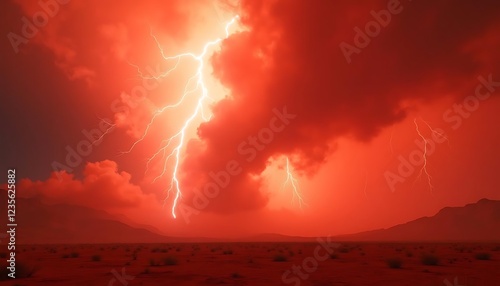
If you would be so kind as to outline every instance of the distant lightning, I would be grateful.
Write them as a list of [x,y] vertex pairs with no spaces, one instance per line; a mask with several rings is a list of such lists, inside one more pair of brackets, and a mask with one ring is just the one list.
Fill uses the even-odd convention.
[[[167,170],[167,163],[173,156],[175,159],[169,188],[167,191],[168,194],[165,200],[169,198],[170,195],[173,191],[175,195],[171,211],[172,216],[177,219],[176,210],[179,200],[182,196],[181,186],[178,178],[179,168],[181,157],[181,151],[185,145],[186,139],[186,132],[196,118],[200,116],[205,121],[211,119],[204,114],[205,105],[204,104],[207,99],[211,99],[203,77],[203,70],[205,66],[204,59],[209,49],[229,37],[229,29],[237,20],[240,16],[236,16],[229,21],[225,27],[225,37],[216,39],[205,44],[201,53],[197,55],[193,53],[184,53],[173,56],[167,56],[157,38],[152,32],[150,33],[156,44],[164,60],[168,62],[172,61],[176,62],[173,67],[160,75],[145,76],[137,66],[139,77],[147,79],[157,79],[166,77],[175,70],[183,59],[191,59],[198,63],[196,71],[186,82],[183,93],[177,102],[163,107],[154,112],[143,133],[131,146],[128,150],[122,153],[129,153],[142,141],[146,138],[151,127],[159,116],[167,110],[181,106],[186,98],[190,95],[200,91],[197,98],[197,103],[190,115],[179,130],[169,138],[163,141],[157,151],[148,159],[146,167],[148,169],[152,160],[161,155],[163,160],[162,172],[152,181],[154,182],[164,176]],[[172,143],[174,145],[170,151],[169,149]]]
[[[417,178],[417,181],[419,177],[420,178],[423,173],[425,173],[427,177],[428,184],[431,191],[435,188],[432,184],[432,178],[428,172],[427,167],[427,146],[430,142],[421,134],[418,123],[417,124],[417,120],[415,117],[414,122],[418,136],[423,140],[424,144],[423,157],[424,163],[421,169]],[[449,142],[448,138],[443,134],[441,132],[437,131],[430,126],[429,123],[424,120],[421,119],[427,126],[432,133],[444,139]]]
[[448,138],[444,135],[446,134],[440,133],[442,132],[437,131],[430,126],[428,122],[422,119],[420,120],[423,121],[427,126],[432,133],[440,137],[445,139],[448,143],[449,145],[449,141]]
[[100,120],[108,125],[108,128],[97,138],[90,143],[93,145],[94,145],[101,141],[104,137],[110,133],[116,126],[116,124],[112,124],[107,121],[108,120],[102,119],[98,117]]
[[393,141],[394,129],[394,124],[391,129],[391,132],[389,142],[389,148],[391,153],[391,157],[395,156],[394,155]]
[[289,182],[291,186],[293,191],[292,203],[295,198],[297,198],[299,205],[300,208],[304,203],[299,187],[298,181],[295,177],[292,170],[291,169],[289,159],[290,158],[286,157],[286,172],[287,174],[286,179],[282,185],[282,189],[284,189]]
[[421,137],[424,143],[423,157],[424,163],[421,169],[417,178],[417,179],[421,177],[423,172],[424,173],[426,174],[429,187],[430,190],[432,191],[434,187],[432,184],[432,178],[428,172],[427,167],[427,146],[429,143],[427,139],[421,134],[417,121],[415,117],[414,122],[418,136]]

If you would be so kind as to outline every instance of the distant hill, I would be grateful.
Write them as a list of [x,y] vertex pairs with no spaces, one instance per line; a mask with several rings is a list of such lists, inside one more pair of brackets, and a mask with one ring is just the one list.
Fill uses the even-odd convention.
[[431,217],[425,217],[389,228],[348,235],[337,236],[336,238],[340,240],[373,241],[483,241],[500,242],[500,201],[484,199],[480,199],[477,203],[469,204],[463,207],[447,207],[442,209],[435,215]]
[[262,234],[235,239],[233,239],[238,241],[245,242],[312,242],[316,241],[316,238],[312,237],[308,237],[290,236],[278,234],[270,233],[265,233],[267,234]]
[[[300,237],[269,233],[235,239],[195,238],[168,237],[161,234],[153,227],[134,223],[123,216],[114,216],[108,213],[90,208],[81,206],[59,204],[49,205],[42,203],[37,199],[30,199],[16,198],[16,219],[18,226],[16,236],[18,244],[54,244],[77,243],[151,243],[237,241],[244,242],[312,242],[316,241],[314,237]],[[483,199],[478,202],[461,207],[445,207],[434,216],[421,218],[385,229],[381,229],[353,234],[336,236],[332,239],[339,241],[419,241],[483,241],[500,242],[500,201]],[[7,194],[6,190],[0,190],[0,213],[7,214]],[[0,224],[0,231],[5,232],[6,214]]]
[[[36,199],[30,199],[16,198],[16,221],[18,225],[16,235],[17,243],[22,244],[29,244],[33,243],[42,244],[73,243],[152,243],[168,242],[172,239],[145,228],[131,226],[123,222],[118,218],[105,212],[86,207],[70,205],[47,205],[42,203]],[[7,192],[1,189],[0,194],[0,213],[7,214]],[[6,223],[2,223],[2,232]],[[7,215],[2,221],[6,220]]]

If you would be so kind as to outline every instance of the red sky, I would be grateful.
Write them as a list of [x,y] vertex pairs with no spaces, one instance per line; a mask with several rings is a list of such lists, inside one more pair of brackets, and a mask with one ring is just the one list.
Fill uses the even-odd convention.
[[[0,3],[5,23],[2,27],[2,105],[0,109],[2,137],[2,169],[15,166],[22,179],[18,183],[19,195],[56,203],[83,205],[127,216],[140,223],[152,225],[171,235],[208,236],[233,236],[268,232],[309,236],[348,233],[390,226],[433,213],[446,206],[459,206],[484,198],[499,199],[497,173],[500,168],[499,96],[500,92],[499,46],[500,4],[489,0],[480,5],[467,1],[364,1],[354,4],[350,1],[251,0],[231,1],[94,1],[72,0],[65,4],[51,5],[47,22],[34,30],[23,27],[44,9],[37,1],[7,1]],[[149,125],[156,111],[179,100],[190,77],[196,73],[197,62],[183,57],[175,70],[157,80],[140,78],[167,72],[177,64],[162,57],[188,52],[200,55],[206,43],[224,35],[225,24],[236,15],[240,16],[228,37],[209,50],[203,58],[203,80],[211,98],[203,102],[207,120],[197,115],[188,127],[180,153],[177,176],[182,196],[176,206],[177,220],[171,214],[176,188],[167,196],[176,156],[165,163],[159,156],[148,162],[169,137],[177,133],[192,113],[201,94],[200,88],[189,94],[179,107],[165,110]],[[67,160],[68,153],[82,146],[93,129],[109,127],[100,121],[107,120],[116,126],[77,160]],[[304,202],[301,208],[290,184],[285,184],[287,156]],[[201,200],[199,191],[219,189],[218,193]],[[167,156],[179,143],[177,137],[165,152]],[[213,174],[226,178],[217,184]],[[341,45],[354,51],[345,55]],[[368,34],[360,38],[359,29]]]

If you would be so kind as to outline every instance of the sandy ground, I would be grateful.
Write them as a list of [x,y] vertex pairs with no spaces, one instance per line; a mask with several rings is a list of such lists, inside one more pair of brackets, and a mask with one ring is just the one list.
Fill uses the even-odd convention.
[[[36,269],[31,277],[2,280],[1,285],[112,285],[116,286],[153,285],[309,285],[319,286],[336,285],[399,285],[423,286],[430,285],[461,286],[500,285],[500,244],[471,244],[451,243],[447,244],[413,243],[356,243],[348,242],[332,247],[328,250],[319,243],[232,243],[168,244],[68,245],[32,245],[17,246],[20,251],[17,255],[17,275],[27,276],[21,273]],[[425,265],[422,260],[423,255],[433,256],[439,260],[438,265]],[[394,267],[401,263],[400,268],[392,268],[388,264],[388,260],[393,260]],[[486,253],[485,261],[477,258],[478,253]],[[6,252],[0,253],[4,262]],[[428,258],[428,263],[432,264],[432,258]]]

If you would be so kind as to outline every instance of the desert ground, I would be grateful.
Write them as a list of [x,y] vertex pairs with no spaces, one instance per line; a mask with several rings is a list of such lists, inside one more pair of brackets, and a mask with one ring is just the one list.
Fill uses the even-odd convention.
[[[305,243],[210,243],[134,244],[72,245],[18,245],[16,271],[17,279],[5,278],[5,266],[2,271],[2,285],[116,285],[177,285],[312,285],[316,286],[339,285],[373,285],[424,286],[428,285],[463,286],[497,285],[500,280],[500,243],[365,243],[341,242],[329,251],[318,242]],[[2,252],[2,260],[7,257],[7,252]]]

